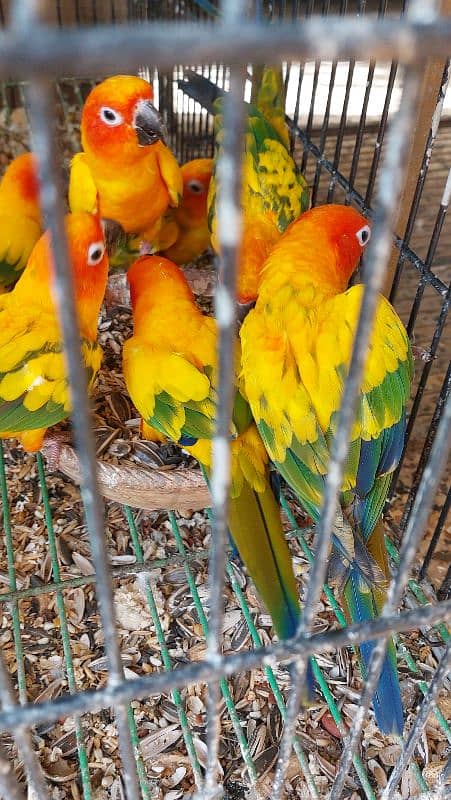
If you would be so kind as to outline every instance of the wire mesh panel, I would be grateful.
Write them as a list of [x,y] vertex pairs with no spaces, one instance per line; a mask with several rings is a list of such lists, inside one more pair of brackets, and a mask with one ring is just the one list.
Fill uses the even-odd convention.
[[[451,22],[434,18],[434,8],[407,10],[399,4],[287,3],[223,4],[200,2],[169,3],[130,1],[61,3],[48,3],[40,29],[31,3],[1,4],[2,23],[12,26],[1,35],[3,163],[30,146],[29,123],[44,185],[57,184],[60,196],[43,190],[42,204],[54,236],[58,290],[74,405],[72,420],[81,472],[81,487],[47,468],[41,454],[29,458],[13,443],[0,446],[0,483],[3,526],[1,708],[0,790],[5,797],[21,797],[17,779],[36,797],[137,798],[200,796],[246,797],[250,787],[257,796],[332,797],[446,796],[446,763],[451,737],[446,678],[450,663],[448,620],[451,613],[444,533],[449,502],[443,470],[449,437],[449,378],[446,318],[449,305],[449,133],[448,53]],[[108,74],[149,67],[174,150],[181,161],[213,153],[213,118],[178,87],[187,66],[230,91],[224,114],[224,154],[218,203],[239,210],[240,160],[244,111],[240,98],[250,99],[254,66],[270,60],[283,64],[293,153],[311,188],[312,203],[352,203],[374,221],[374,234],[363,272],[367,287],[332,455],[322,515],[315,532],[289,491],[280,500],[305,611],[296,640],[278,643],[240,562],[226,554],[226,497],[231,380],[230,367],[235,328],[233,296],[239,225],[224,227],[217,310],[219,325],[219,401],[212,484],[213,512],[140,511],[111,501],[103,508],[96,483],[96,457],[122,469],[135,462],[146,470],[194,470],[194,463],[173,447],[152,448],[136,440],[136,415],[125,394],[120,365],[120,347],[132,330],[128,309],[105,310],[98,329],[105,356],[95,404],[92,436],[62,229],[63,199],[59,169],[79,148],[80,107],[93,84]],[[416,347],[416,374],[405,447],[386,514],[391,539],[386,541],[396,578],[379,621],[349,627],[326,577],[327,556],[350,426],[377,297],[390,258],[391,297]],[[402,692],[408,722],[404,739],[380,736],[368,712],[387,637],[395,632]],[[414,125],[424,63],[415,63],[428,49],[439,65],[439,79],[432,87],[434,116]],[[319,690],[313,708],[299,713],[299,696],[308,656],[314,654],[312,666]],[[410,138],[422,152],[405,220],[399,214],[398,201],[405,174],[414,166]],[[356,646],[370,636],[381,638],[362,691]],[[443,599],[437,602],[428,575]]]

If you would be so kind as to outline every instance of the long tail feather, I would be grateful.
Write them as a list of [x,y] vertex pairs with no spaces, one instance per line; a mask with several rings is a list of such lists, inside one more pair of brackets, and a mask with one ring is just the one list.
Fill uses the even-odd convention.
[[271,614],[276,632],[280,638],[288,638],[294,635],[298,623],[300,611],[290,553],[284,536],[280,518],[280,513],[270,487],[263,493],[256,493],[248,483],[244,483],[240,496],[230,501],[229,525],[231,533],[240,555],[250,574],[260,595]]
[[[401,735],[403,731],[404,719],[396,663],[396,654],[392,640],[387,650],[380,676],[373,699],[373,706],[377,725],[383,734],[395,733]],[[361,571],[357,568],[352,567],[344,589],[343,596],[346,614],[352,622],[365,622],[377,617],[381,608],[381,589],[369,589],[367,582],[363,581]],[[371,641],[361,644],[360,650],[363,661],[364,677],[365,679],[376,642]]]
[[[241,557],[254,582],[258,592],[271,615],[276,633],[282,639],[294,636],[299,621],[300,611],[296,582],[294,576],[291,557],[283,531],[280,516],[280,510],[268,481],[266,489],[261,493],[254,491],[249,484],[245,483],[239,497],[230,500],[229,523],[231,534]],[[309,664],[307,680],[307,699],[311,700],[314,694],[314,682],[313,673]]]

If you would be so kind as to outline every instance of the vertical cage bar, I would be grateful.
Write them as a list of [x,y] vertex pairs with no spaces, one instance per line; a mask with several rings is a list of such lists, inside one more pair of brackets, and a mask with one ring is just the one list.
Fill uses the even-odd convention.
[[443,383],[426,436],[424,444],[414,476],[407,500],[406,500],[402,518],[400,524],[400,528],[403,529],[411,514],[416,494],[424,469],[427,464],[431,446],[437,431],[437,427],[447,399],[451,390],[451,364],[445,375]]
[[398,63],[394,61],[391,65],[387,84],[386,95],[376,139],[364,202],[368,208],[371,204],[375,185],[376,177],[378,173],[379,165],[382,154],[382,149],[385,137],[391,100],[396,79],[398,72]]
[[381,800],[391,800],[404,771],[412,759],[414,752],[427,721],[436,703],[438,693],[444,682],[451,666],[451,640],[450,640],[429,687],[429,691],[422,703],[399,759],[394,767],[387,784],[381,796]]
[[[50,504],[47,488],[42,454],[37,453],[37,466],[46,523],[53,581],[60,582],[61,577],[57,549]],[[67,682],[70,694],[75,694],[77,689],[70,642],[70,637],[63,593],[61,590],[56,590],[56,607],[60,623],[60,627],[63,649]],[[76,739],[82,787],[84,800],[91,800],[92,795],[88,761],[85,745],[85,734],[82,721],[76,714],[74,721]]]
[[[29,110],[32,128],[34,149],[38,157],[42,209],[47,218],[52,237],[52,245],[55,268],[55,290],[69,373],[73,428],[81,469],[81,489],[87,527],[90,535],[91,551],[97,574],[97,592],[109,672],[109,681],[112,687],[124,679],[119,646],[117,639],[113,592],[103,520],[103,504],[98,490],[95,451],[90,425],[90,409],[87,393],[87,380],[80,353],[80,342],[69,261],[64,234],[63,195],[59,182],[58,144],[54,118],[54,97],[51,85],[42,81],[31,81],[28,93]],[[118,704],[115,709],[124,768],[127,796],[132,800],[139,797],[138,781],[133,747],[128,727],[126,706]]]
[[[435,138],[436,132],[440,118],[441,106],[440,97],[442,88],[447,78],[447,70],[443,71],[443,60],[431,59],[425,65],[417,99],[417,111],[409,137],[409,149],[406,155],[406,178],[402,191],[395,219],[394,230],[401,235],[409,234],[409,218],[411,213],[412,205],[415,206],[415,193],[421,189],[421,174],[427,167],[424,161],[426,147],[432,132],[432,143]],[[398,262],[402,263],[397,250],[393,249],[384,285],[384,294],[389,295],[394,281]],[[451,16],[451,0],[440,0],[439,4],[435,2],[431,3],[433,10],[438,6],[443,16]],[[412,13],[409,15],[413,18],[422,13],[415,8],[418,4],[416,0],[412,5]]]
[[[403,236],[403,245],[409,245],[414,227],[428,172],[433,150],[437,137],[444,104],[445,96],[449,85],[451,65],[449,59],[445,65],[437,96],[436,105],[432,115],[430,128],[427,140],[424,147],[423,158],[418,174],[415,190],[412,195],[412,200],[409,214]],[[390,299],[393,303],[396,296],[403,270],[404,258],[398,254],[397,258],[396,269],[393,265],[393,279],[390,291]],[[434,237],[432,237],[426,262],[431,255],[430,254]]]
[[[45,780],[38,757],[34,749],[31,731],[26,727],[21,725],[14,728],[14,739],[22,755],[25,769],[29,783],[29,788],[33,790],[38,800],[49,800]],[[10,677],[2,656],[0,654],[0,698],[3,711],[14,710],[16,703]],[[6,787],[12,791],[12,795],[21,796],[19,788],[8,763],[2,763],[2,748],[0,748],[0,768]],[[10,795],[6,793],[5,797],[9,799]]]
[[418,578],[422,580],[425,576],[444,527],[451,505],[451,487],[448,491],[446,499],[440,513],[439,518],[430,542],[420,570]]
[[[138,579],[143,585],[149,610],[152,617],[165,671],[170,671],[174,668],[164,632],[159,618],[156,604],[150,582],[149,573],[140,573]],[[196,786],[200,788],[202,775],[186,713],[185,706],[179,690],[172,690],[171,697],[177,710],[185,744],[190,759]],[[132,511],[130,507],[124,505],[123,509],[129,528],[135,553],[138,563],[144,564],[144,556],[138,531]],[[190,569],[186,565],[184,569]]]
[[12,761],[2,746],[0,746],[0,795],[7,800],[25,800],[25,795],[13,774],[13,766]]
[[[0,494],[2,502],[3,528],[5,539],[9,585],[10,591],[15,592],[17,588],[11,517],[6,478],[3,445],[0,440]],[[14,644],[17,666],[17,679],[19,702],[24,705],[27,701],[27,696],[24,654],[21,636],[20,613],[19,603],[17,599],[12,599],[10,604]]]
[[[411,71],[406,79],[400,108],[391,127],[379,193],[373,233],[364,262],[366,282],[354,344],[350,367],[341,402],[336,434],[333,441],[320,518],[317,528],[317,546],[308,586],[305,607],[298,629],[299,633],[306,633],[312,626],[315,608],[320,596],[326,575],[331,537],[337,508],[338,494],[342,486],[343,469],[348,450],[350,432],[354,417],[357,394],[360,384],[379,294],[383,281],[392,241],[390,227],[392,216],[396,207],[398,192],[402,183],[404,148],[407,141],[416,100],[418,80],[417,71]],[[291,750],[291,740],[299,705],[300,691],[305,679],[306,659],[300,659],[293,669],[294,680],[281,747],[281,751],[273,787],[273,800],[281,797],[284,776]]]
[[[212,467],[211,488],[213,521],[209,576],[210,615],[207,645],[207,656],[214,661],[220,657],[221,651],[220,641],[223,616],[223,591],[226,561],[226,543],[231,461],[230,456],[230,425],[234,392],[235,322],[236,318],[235,305],[238,255],[241,239],[241,172],[244,129],[244,94],[246,71],[244,66],[233,66],[230,71],[230,82],[229,93],[224,97],[223,114],[224,135],[222,152],[217,165],[218,194],[217,199],[218,238],[221,255],[219,265],[219,282],[215,296],[215,312],[218,328],[218,396],[215,431],[212,447]],[[217,782],[217,773],[220,727],[219,711],[220,689],[218,683],[214,682],[208,686],[207,705],[207,769],[204,794],[207,799],[222,796],[222,791]],[[221,5],[224,24],[243,18],[247,4],[246,0],[228,0]]]
[[[408,445],[430,373],[446,322],[451,298],[451,283],[443,300],[428,352],[428,362],[424,364],[410,411],[405,436],[403,453],[393,476],[389,498],[396,487],[399,475],[402,469]],[[412,336],[416,319],[427,280],[431,273],[430,269],[441,233],[447,212],[451,195],[451,169],[448,175],[427,254],[411,311],[407,328],[408,334]],[[405,507],[401,524],[401,529],[412,504],[414,491],[419,479],[415,476]],[[433,414],[436,415],[437,408]]]

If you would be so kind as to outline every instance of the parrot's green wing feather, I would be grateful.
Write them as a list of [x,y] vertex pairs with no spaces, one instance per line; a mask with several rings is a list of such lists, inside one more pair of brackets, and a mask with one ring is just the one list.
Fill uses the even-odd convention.
[[[260,433],[277,468],[293,489],[312,518],[318,522],[323,500],[325,479],[355,332],[362,296],[362,287],[356,286],[346,292],[322,303],[315,311],[315,326],[312,330],[314,315],[305,315],[310,327],[307,332],[302,326],[301,299],[293,306],[298,320],[292,321],[276,301],[256,306],[244,322],[241,331],[245,387]],[[377,616],[384,594],[378,576],[387,576],[387,556],[384,547],[376,548],[374,542],[382,526],[378,525],[393,472],[401,457],[405,428],[405,412],[412,376],[412,358],[406,331],[389,302],[380,298],[360,391],[340,499],[344,512],[342,522],[334,527],[332,563],[340,579],[341,595],[351,621],[365,622]],[[401,734],[403,727],[403,713],[393,647],[391,643],[373,701],[377,722],[383,732]],[[366,671],[374,646],[372,642],[361,645],[361,651]],[[252,347],[252,342],[259,342],[259,348]]]
[[[24,431],[49,427],[63,420],[69,413],[69,391],[66,373],[66,364],[62,344],[56,338],[51,338],[51,333],[56,331],[54,322],[50,321],[48,328],[42,320],[22,323],[4,311],[0,315],[0,325],[4,324],[0,333],[0,359],[4,369],[0,374],[0,431],[4,433]],[[88,375],[88,383],[90,387],[100,365],[102,353],[101,348],[95,343],[82,340],[82,352]]]
[[[246,125],[244,163],[243,195],[242,202],[246,212],[257,218],[268,213],[273,214],[278,229],[282,233],[290,223],[309,207],[309,191],[305,179],[298,170],[294,161],[287,148],[287,142],[281,134],[265,116],[257,106],[249,104]],[[216,153],[220,153],[222,146],[222,97],[215,101]],[[212,229],[215,214],[216,192],[215,172],[214,170],[209,192],[209,224]]]

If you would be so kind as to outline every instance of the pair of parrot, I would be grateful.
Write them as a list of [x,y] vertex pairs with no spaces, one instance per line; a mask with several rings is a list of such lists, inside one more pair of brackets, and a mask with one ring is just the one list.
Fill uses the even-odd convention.
[[[230,532],[281,637],[295,634],[300,612],[292,566],[270,480],[270,461],[277,468],[314,521],[319,520],[330,453],[362,297],[362,286],[347,287],[372,232],[364,217],[351,208],[333,205],[307,211],[306,187],[289,154],[279,114],[277,128],[254,106],[250,106],[246,131],[243,190],[244,236],[240,253],[237,298],[244,305],[255,302],[241,328],[237,345],[235,375],[236,392],[231,427],[232,479],[229,510]],[[362,383],[340,498],[341,513],[334,531],[330,578],[337,586],[349,621],[363,622],[378,616],[384,601],[389,574],[381,516],[392,474],[401,456],[405,427],[405,413],[412,377],[412,356],[406,331],[391,305],[381,296]],[[128,272],[134,320],[134,336],[124,345],[123,370],[130,396],[146,423],[192,452],[209,473],[215,410],[217,329],[214,322],[200,314],[188,285],[175,264],[156,256],[139,258]],[[384,733],[402,733],[403,717],[394,646],[390,643],[373,701],[377,724]],[[210,184],[209,211],[213,244],[216,250],[215,180]],[[198,88],[211,90],[200,76],[191,80],[189,94],[209,107]],[[374,645],[369,641],[360,648],[365,673]],[[278,83],[265,81],[273,98]],[[213,109],[221,111],[216,96]]]
[[[229,504],[229,527],[236,546],[272,616],[275,630],[281,638],[295,634],[300,612],[292,565],[270,479],[270,461],[287,482],[315,522],[319,519],[331,448],[362,297],[362,285],[346,289],[371,233],[365,218],[352,208],[330,205],[309,210],[289,226],[262,267],[256,303],[241,326],[237,346],[235,372],[235,398],[231,428],[232,482]],[[362,382],[340,497],[341,515],[333,534],[332,579],[336,581],[349,621],[364,622],[378,616],[384,601],[389,574],[381,516],[391,477],[403,449],[405,414],[412,376],[412,358],[407,333],[390,303],[381,296]],[[213,319],[203,316],[181,271],[175,264],[159,256],[142,256],[128,271],[134,322],[134,336],[123,345],[123,372],[131,399],[146,422],[187,449],[209,470],[215,411],[217,327]],[[402,733],[403,717],[394,646],[390,644],[373,701],[377,724],[383,733]],[[360,646],[364,671],[368,666],[374,645],[370,641]]]
[[[256,301],[237,337],[235,376],[236,391],[231,432],[232,466],[230,521],[231,534],[281,637],[295,634],[300,612],[292,565],[270,479],[271,461],[315,521],[319,516],[333,437],[361,301],[362,287],[346,288],[371,232],[364,218],[350,208],[331,206],[306,211],[309,195],[288,151],[280,113],[274,114],[274,124],[258,107],[251,105],[246,133],[243,189],[244,239],[239,265],[238,298],[243,304]],[[388,572],[381,515],[391,475],[399,459],[403,443],[406,405],[412,374],[410,346],[403,325],[388,302],[381,297],[361,389],[341,495],[342,519],[334,534],[332,564],[340,579],[339,589],[350,620],[363,621],[378,615],[384,597]],[[209,471],[215,410],[217,331],[215,321],[201,314],[177,265],[162,256],[141,256],[129,271],[135,333],[124,348],[124,374],[131,397],[144,420],[162,434],[188,448]],[[84,153],[78,158],[83,190],[78,201],[70,191],[71,206],[91,224],[100,225],[96,217],[85,214],[87,209],[118,221],[127,232],[139,234],[144,240],[162,235],[168,206],[180,199],[181,181],[165,143],[163,127],[151,103],[149,83],[121,76],[98,85],[86,102],[82,123]],[[39,447],[44,429],[69,413],[61,340],[53,306],[48,246],[39,244],[16,287],[0,305],[0,431],[12,435],[17,431],[32,438],[32,447]],[[95,331],[108,268],[101,235],[81,250],[74,237],[72,256],[83,343],[85,363],[93,376],[101,360]],[[391,644],[373,702],[378,725],[383,732],[402,732],[403,719],[394,651]],[[215,177],[209,191],[209,214],[215,247]],[[89,267],[89,246],[98,244],[95,275]],[[26,325],[19,326],[17,308],[28,302]],[[144,175],[153,185],[151,213],[143,181]],[[360,648],[365,666],[374,645],[367,643]],[[277,96],[278,82],[268,80],[269,98]],[[220,126],[220,99],[214,100]],[[117,170],[118,162],[131,172]],[[44,320],[42,308],[53,318]]]
[[82,151],[73,158],[71,164],[68,198],[71,210],[97,212],[105,219],[120,225],[125,236],[118,253],[112,253],[112,264],[125,268],[142,251],[164,251],[178,263],[186,263],[201,254],[210,245],[210,235],[207,224],[207,196],[213,163],[211,159],[195,159],[180,168],[174,156],[166,144],[166,131],[163,120],[153,104],[153,88],[146,80],[132,76],[114,76],[102,82],[91,91],[83,108],[81,126]]

